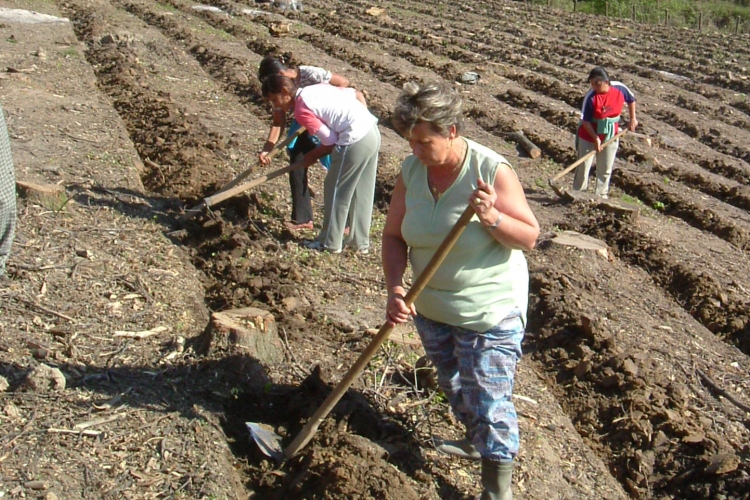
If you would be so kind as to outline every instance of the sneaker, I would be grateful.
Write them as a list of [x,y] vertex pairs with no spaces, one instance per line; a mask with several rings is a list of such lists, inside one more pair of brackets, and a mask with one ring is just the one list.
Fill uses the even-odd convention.
[[320,241],[316,240],[309,240],[302,243],[305,248],[318,251],[322,251],[335,254],[340,254],[342,251],[342,249],[338,249],[336,250],[325,247]]
[[356,249],[356,253],[362,255],[366,255],[370,253],[370,248],[369,246],[367,247],[362,247],[358,249]]

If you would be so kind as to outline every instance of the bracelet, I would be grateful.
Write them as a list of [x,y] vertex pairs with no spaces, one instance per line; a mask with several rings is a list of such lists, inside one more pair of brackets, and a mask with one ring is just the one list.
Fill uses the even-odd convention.
[[499,212],[499,216],[497,220],[492,224],[489,226],[487,226],[487,229],[490,231],[494,230],[500,223],[504,217],[504,214]]

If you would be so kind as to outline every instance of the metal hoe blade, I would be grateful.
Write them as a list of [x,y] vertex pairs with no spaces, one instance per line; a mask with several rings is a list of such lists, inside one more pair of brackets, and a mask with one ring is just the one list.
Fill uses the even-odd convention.
[[253,422],[245,422],[246,425],[251,434],[253,439],[264,454],[274,459],[279,463],[284,460],[284,456],[283,449],[281,445],[281,437],[276,434],[269,426]]

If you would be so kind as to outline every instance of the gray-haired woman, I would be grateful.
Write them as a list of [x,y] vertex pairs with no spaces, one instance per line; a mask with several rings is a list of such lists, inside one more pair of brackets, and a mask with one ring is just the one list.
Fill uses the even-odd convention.
[[[438,448],[445,453],[482,461],[482,500],[506,500],[511,498],[512,463],[519,446],[517,418],[511,398],[516,364],[520,358],[528,298],[528,269],[522,250],[532,250],[539,233],[539,225],[528,205],[522,187],[511,166],[503,157],[490,149],[460,136],[462,125],[462,100],[453,88],[445,83],[423,84],[407,83],[398,98],[391,122],[408,141],[414,154],[403,161],[401,173],[394,188],[382,242],[383,265],[388,292],[386,319],[392,323],[403,323],[413,316],[427,355],[436,367],[439,383],[457,417],[466,426],[466,440],[444,441]],[[468,204],[477,213],[412,308],[406,307],[402,282],[408,255],[415,275],[419,275]]]

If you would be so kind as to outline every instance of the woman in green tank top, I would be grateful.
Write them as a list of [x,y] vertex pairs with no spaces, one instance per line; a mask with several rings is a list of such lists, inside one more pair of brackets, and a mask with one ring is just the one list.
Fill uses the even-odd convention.
[[[501,155],[460,135],[463,123],[461,97],[446,83],[427,84],[407,83],[398,99],[391,122],[408,141],[414,154],[405,160],[393,192],[382,243],[383,264],[388,291],[387,320],[392,323],[403,323],[413,316],[427,355],[436,367],[440,386],[446,395],[456,416],[466,426],[466,438],[456,441],[442,441],[438,449],[446,453],[482,461],[482,500],[507,500],[511,498],[512,465],[519,446],[517,417],[511,398],[516,363],[520,358],[528,298],[528,270],[522,250],[532,250],[539,233],[539,225],[528,204],[521,185],[511,166]],[[409,309],[404,302],[403,275],[409,261],[415,276],[419,275],[469,203],[476,214],[413,306]]]

